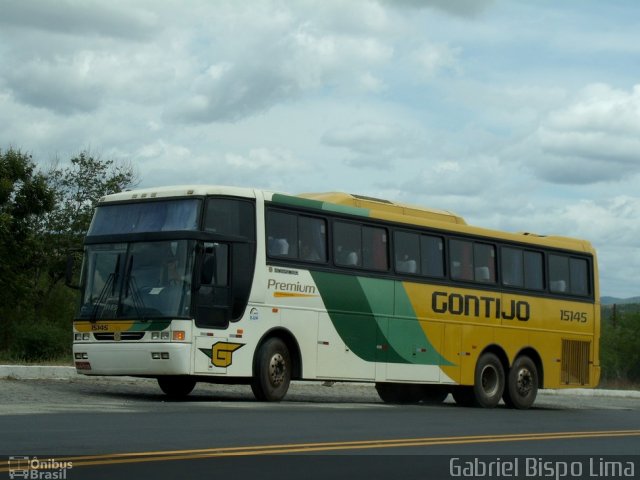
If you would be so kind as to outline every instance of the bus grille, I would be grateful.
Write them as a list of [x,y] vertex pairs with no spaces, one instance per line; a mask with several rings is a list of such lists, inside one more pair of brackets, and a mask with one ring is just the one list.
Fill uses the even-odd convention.
[[568,340],[562,340],[561,378],[561,382],[564,384],[584,385],[589,383],[590,374],[589,367],[589,358],[591,342]]
[[[131,341],[132,340],[141,340],[144,336],[145,332],[120,332],[120,336],[119,340],[125,341],[127,340]],[[103,341],[112,341],[116,340],[114,333],[94,333],[94,337],[98,340]]]

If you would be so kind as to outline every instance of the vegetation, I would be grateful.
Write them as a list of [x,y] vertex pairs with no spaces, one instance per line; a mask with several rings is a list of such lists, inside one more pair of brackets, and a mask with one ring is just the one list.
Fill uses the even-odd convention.
[[44,361],[70,357],[71,341],[70,324],[77,301],[77,293],[64,285],[67,255],[72,251],[81,249],[83,237],[89,226],[94,207],[101,196],[120,191],[135,183],[135,176],[130,165],[117,164],[111,160],[102,160],[85,151],[70,160],[69,165],[63,168],[55,164],[46,172],[38,171],[31,155],[12,148],[0,153],[0,359],[16,361]]
[[610,387],[616,387],[637,386],[640,382],[640,304],[615,305],[603,306],[602,313],[601,358],[602,368],[601,386]]

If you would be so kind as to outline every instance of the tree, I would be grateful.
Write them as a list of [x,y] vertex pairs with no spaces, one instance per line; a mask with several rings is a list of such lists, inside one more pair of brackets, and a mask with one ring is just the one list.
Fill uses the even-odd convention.
[[123,163],[117,163],[112,160],[103,160],[87,151],[83,151],[70,160],[70,166],[64,168],[52,167],[47,175],[47,182],[54,192],[55,198],[55,207],[44,216],[40,225],[41,237],[44,241],[43,247],[49,256],[49,266],[50,288],[55,285],[65,276],[65,260],[69,251],[81,248],[83,239],[90,225],[94,209],[102,196],[122,191],[137,184],[136,176],[131,166]]
[[39,252],[35,245],[35,219],[53,209],[55,197],[44,176],[35,172],[35,166],[30,155],[11,148],[4,152],[0,150],[0,345],[7,345],[12,331],[12,324],[15,318],[19,317],[32,299],[33,290],[30,286],[32,264],[37,262]]
[[637,384],[640,380],[640,350],[638,346],[640,342],[640,313],[637,305],[622,305],[617,310],[615,325],[606,312],[603,316],[602,328],[601,349],[602,376],[604,381],[625,383],[629,382]]
[[7,152],[0,151],[0,350],[8,351],[11,358],[25,360],[44,360],[70,352],[69,332],[77,295],[62,284],[67,254],[71,249],[81,249],[84,236],[89,227],[94,209],[100,198],[108,194],[118,192],[135,184],[136,178],[131,166],[101,159],[85,151],[74,157],[66,167],[52,166],[46,174],[38,173],[31,156],[10,148]]
[[37,219],[54,208],[55,196],[45,177],[39,173],[35,173],[35,167],[31,156],[18,150],[10,149],[5,152],[0,151],[0,259],[0,306],[6,306],[10,303],[20,303],[29,292],[27,279],[29,270],[36,260],[39,253],[34,247],[34,236]]

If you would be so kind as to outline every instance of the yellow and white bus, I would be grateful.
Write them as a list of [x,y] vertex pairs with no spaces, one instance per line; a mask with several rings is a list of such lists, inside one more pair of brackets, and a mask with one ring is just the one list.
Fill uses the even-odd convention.
[[339,193],[289,195],[253,189],[216,186],[177,186],[124,192],[101,198],[85,240],[80,307],[74,322],[74,355],[77,372],[88,375],[125,375],[156,378],[165,393],[179,398],[190,393],[197,381],[250,384],[257,400],[280,401],[286,394],[291,380],[353,381],[374,383],[381,398],[388,403],[441,402],[450,392],[458,404],[495,407],[502,398],[508,407],[525,408],[532,406],[539,388],[596,387],[600,376],[599,351],[600,315],[596,253],[587,241],[555,236],[499,232],[467,225],[460,216],[362,196]]

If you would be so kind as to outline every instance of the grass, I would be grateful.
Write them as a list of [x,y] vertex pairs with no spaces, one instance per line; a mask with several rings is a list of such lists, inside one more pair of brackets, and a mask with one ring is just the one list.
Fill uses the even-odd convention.
[[73,366],[73,361],[71,355],[64,355],[47,359],[42,359],[31,361],[17,358],[9,352],[5,351],[0,351],[0,364],[5,365],[32,365],[55,366]]

